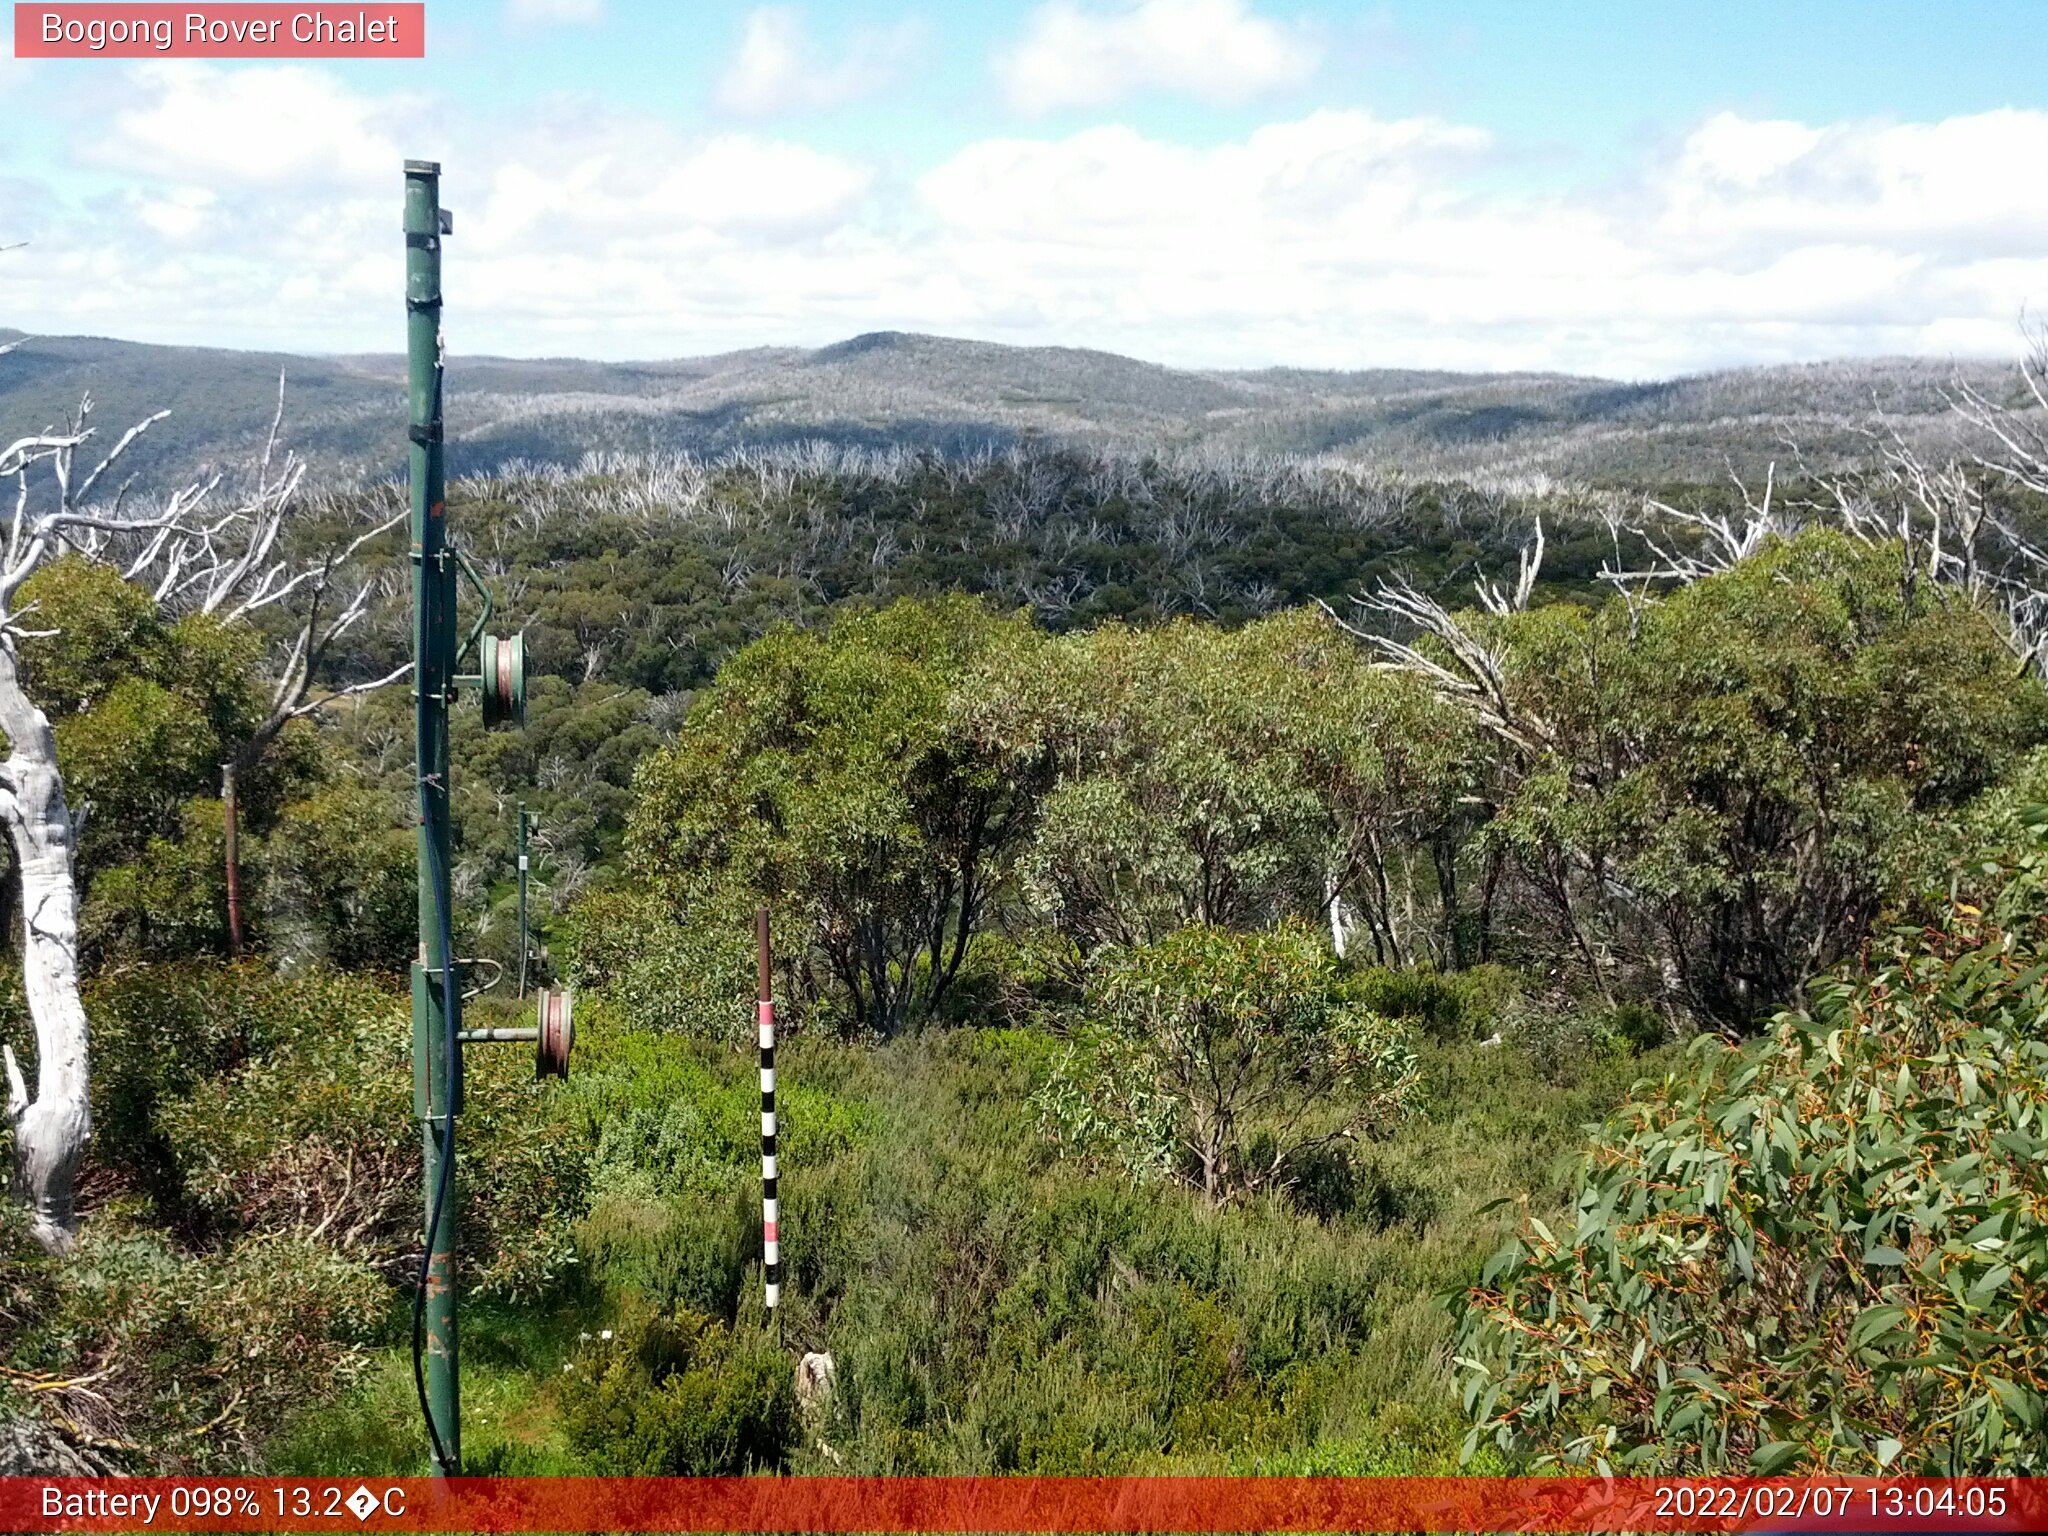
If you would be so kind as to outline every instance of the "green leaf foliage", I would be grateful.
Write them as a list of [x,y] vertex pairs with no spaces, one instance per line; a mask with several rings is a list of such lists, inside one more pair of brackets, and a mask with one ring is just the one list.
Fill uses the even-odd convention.
[[1554,1231],[1533,1218],[1463,1298],[1465,1397],[1479,1436],[1578,1462],[1670,1472],[1816,1468],[1956,1474],[2048,1471],[2048,1230],[2039,1217],[2048,1198],[2048,895],[2047,812],[2035,812],[2024,851],[1985,877],[1981,905],[1958,899],[1945,922],[1877,944],[1863,962],[1816,986],[1807,1010],[1780,1014],[1765,1037],[1740,1050],[1703,1036],[1684,1074],[1647,1089],[1602,1132],[1581,1169],[1571,1225]]
[[[107,1174],[150,1198],[162,1215],[226,1234],[288,1234],[317,1241],[395,1280],[404,1280],[419,1226],[420,1130],[411,1116],[410,1026],[405,998],[377,979],[315,971],[284,977],[261,965],[192,963],[115,972],[96,981],[87,994],[99,1059],[94,1085],[100,1164]],[[533,1082],[530,1054],[503,1047],[469,1053],[463,1117],[472,1182],[464,1199],[466,1283],[485,1295],[532,1296],[550,1288],[572,1261],[571,1226],[587,1198],[586,1154],[579,1126],[549,1089]]]
[[1362,912],[1383,959],[1402,953],[1386,908],[1407,852],[1450,825],[1475,741],[1466,723],[1413,680],[1374,670],[1355,644],[1319,613],[1305,610],[1231,629],[1182,621],[1144,631],[1111,625],[1011,655],[1020,664],[963,681],[960,711],[1018,774],[1043,773],[1052,784],[1018,865],[1019,885],[1037,913],[1082,948],[1150,942],[1192,923],[1257,928],[1293,914],[1314,918],[1341,892]]
[[1530,745],[1499,750],[1492,768],[1499,811],[1485,835],[1516,860],[1533,910],[1547,917],[1551,948],[1588,970],[1604,965],[1634,972],[1634,986],[1739,1029],[1795,997],[1804,981],[1849,955],[1894,894],[1908,890],[1946,852],[1936,841],[1942,815],[2003,777],[2048,724],[2042,688],[2018,676],[1991,619],[1959,593],[1911,578],[1896,553],[1819,528],[1778,541],[1726,571],[1632,607],[1618,598],[1598,611],[1559,603],[1474,624],[1502,647],[1506,691]]
[[800,1429],[789,1359],[758,1329],[737,1329],[685,1312],[638,1319],[592,1343],[567,1368],[560,1394],[569,1439],[596,1474],[615,1476],[690,1476],[729,1475],[781,1469]]
[[954,721],[949,703],[956,679],[998,649],[1036,643],[1024,620],[997,618],[973,600],[959,598],[844,617],[825,632],[776,631],[735,657],[694,705],[677,743],[649,760],[639,775],[628,843],[633,860],[677,920],[719,933],[727,954],[748,952],[755,902],[774,905],[801,995],[836,997],[854,1028],[889,1034],[942,1002],[990,897],[994,863],[1025,826],[1033,785],[1010,776]]
[[[81,935],[93,957],[171,959],[226,952],[227,928],[221,765],[255,732],[267,710],[262,635],[197,612],[173,619],[145,592],[104,564],[71,555],[40,568],[22,588],[37,632],[21,642],[24,682],[53,725],[68,800],[82,825],[77,865],[85,895]],[[238,780],[245,900],[252,938],[260,927],[263,865],[260,842],[286,802],[321,776],[310,725],[293,726]]]
[[283,806],[262,852],[268,872],[262,884],[268,929],[280,959],[297,962],[320,961],[345,969],[404,970],[418,949],[418,878],[416,830],[393,797],[357,783],[339,782]]
[[1292,926],[1248,935],[1214,927],[1188,928],[1153,945],[1105,954],[1089,998],[1089,1022],[1058,1057],[1038,1100],[1042,1122],[1065,1151],[1119,1161],[1133,1172],[1184,1174],[1213,1201],[1289,1185],[1314,1151],[1379,1130],[1401,1110],[1417,1084],[1414,1058],[1398,1028],[1346,1000],[1331,954],[1311,930]]

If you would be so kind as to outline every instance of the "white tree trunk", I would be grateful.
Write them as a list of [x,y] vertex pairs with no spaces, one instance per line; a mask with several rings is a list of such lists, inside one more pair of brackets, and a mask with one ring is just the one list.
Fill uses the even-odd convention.
[[0,636],[0,727],[10,752],[1,767],[0,811],[13,844],[21,882],[23,983],[36,1037],[36,1091],[32,1100],[11,1049],[5,1050],[9,1116],[14,1128],[16,1189],[30,1204],[35,1237],[54,1252],[67,1248],[75,1232],[74,1180],[90,1134],[88,1026],[80,995],[77,946],[78,900],[74,874],[75,830],[58,768],[54,735],[47,717],[22,692],[12,642]]
[[[66,430],[0,443],[0,477],[19,480],[13,515],[0,546],[0,727],[8,754],[0,763],[0,815],[13,845],[22,883],[22,973],[36,1041],[36,1091],[33,1099],[12,1049],[0,1046],[15,1147],[14,1183],[32,1208],[34,1232],[53,1251],[68,1247],[75,1231],[74,1183],[90,1134],[88,1025],[80,995],[75,857],[78,829],[67,804],[50,721],[22,689],[14,642],[25,632],[13,603],[22,586],[47,559],[67,550],[99,562],[147,591],[160,608],[170,602],[232,625],[296,596],[306,613],[272,697],[269,719],[247,747],[257,753],[285,725],[341,698],[393,683],[411,667],[310,700],[311,681],[327,648],[365,613],[374,585],[368,580],[336,613],[322,605],[332,579],[366,544],[406,519],[402,510],[339,550],[298,567],[274,554],[306,465],[289,452],[280,473],[271,472],[284,407],[281,375],[278,411],[259,462],[254,492],[231,512],[201,510],[218,480],[193,483],[170,497],[153,516],[121,516],[120,496],[103,509],[93,490],[142,432],[169,413],[159,412],[131,428],[89,474],[76,475],[76,450],[91,437],[89,395]],[[29,517],[27,469],[47,460],[55,479],[55,507]]]

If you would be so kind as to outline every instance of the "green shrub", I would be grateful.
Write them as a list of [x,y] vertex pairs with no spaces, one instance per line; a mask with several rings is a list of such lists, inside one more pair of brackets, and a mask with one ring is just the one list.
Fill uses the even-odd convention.
[[166,1116],[185,1095],[226,1080],[243,1066],[296,1033],[349,1030],[359,1009],[382,1006],[381,995],[372,986],[333,976],[312,976],[286,982],[261,963],[226,964],[196,960],[165,964],[126,966],[104,971],[86,981],[83,998],[93,1031],[93,1163],[158,1201],[173,1216],[187,1204],[181,1162],[198,1149],[173,1147]]
[[1347,1145],[1314,1149],[1298,1161],[1294,1181],[1286,1193],[1294,1206],[1324,1220],[1352,1216],[1373,1230],[1405,1229],[1418,1234],[1441,1211],[1442,1193],[1428,1180],[1379,1156],[1361,1156]]
[[[622,1028],[617,1006],[605,1001],[579,1016],[578,1070],[568,1092],[598,1134],[590,1165],[591,1207],[577,1234],[586,1260],[616,1288],[658,1308],[679,1307],[728,1321],[736,1315],[746,1280],[760,1256],[760,1099],[753,1052],[727,1052],[687,1037]],[[785,1166],[803,1171],[786,1189],[784,1261],[794,1275],[816,1272],[810,1243],[837,1215],[819,1207],[817,1178],[870,1136],[875,1118],[872,1106],[839,1090],[825,1069],[837,1047],[798,1041],[783,1049],[778,1107],[780,1152]]]
[[938,1016],[942,1022],[1003,1028],[1066,1023],[1078,1012],[1085,991],[1086,965],[1074,943],[1054,930],[1032,928],[1019,937],[994,932],[978,933],[970,940],[963,965]]
[[1431,1038],[1442,1041],[1459,1039],[1470,1033],[1463,994],[1453,980],[1434,970],[1373,967],[1364,969],[1351,979],[1349,990],[1361,1006],[1390,1018],[1412,1021]]
[[2032,838],[1979,904],[1959,901],[1941,927],[1904,933],[1861,968],[1817,988],[1808,1012],[1780,1014],[1767,1038],[1740,1052],[1704,1036],[1690,1049],[1690,1069],[1625,1109],[1585,1159],[1572,1226],[1557,1231],[1533,1217],[1463,1300],[1465,1393],[1476,1422],[1471,1438],[1580,1462],[1662,1472],[1827,1468],[1839,1472],[2007,1473],[2048,1471],[2048,1231],[2039,1218],[2048,1197],[2048,982],[2048,809],[2029,815]]
[[54,1272],[60,1288],[30,1345],[16,1358],[41,1372],[92,1376],[92,1394],[73,1406],[93,1422],[98,1437],[128,1443],[147,1465],[187,1468],[247,1464],[286,1413],[325,1399],[353,1378],[389,1312],[390,1291],[368,1266],[319,1241],[295,1236],[247,1238],[215,1252],[189,1256],[147,1231],[127,1230],[104,1215],[86,1224],[74,1249]]
[[1042,1123],[1063,1150],[1144,1173],[1181,1173],[1216,1201],[1290,1183],[1294,1161],[1311,1151],[1376,1129],[1402,1110],[1415,1085],[1414,1059],[1395,1025],[1345,1000],[1337,964],[1314,931],[1293,924],[1266,933],[1240,934],[1213,927],[1188,928],[1154,945],[1108,952],[1090,989],[1091,1026],[1077,1031],[1037,1097]]
[[1637,1054],[1655,1049],[1669,1040],[1669,1031],[1666,1021],[1652,1007],[1640,1002],[1626,1001],[1617,1005],[1606,1018],[1605,1027],[1608,1033],[1632,1053]]
[[[175,835],[151,837],[128,862],[100,869],[92,876],[80,919],[81,942],[98,956],[166,960],[225,953],[228,947],[224,814],[219,799],[198,796],[180,805]],[[245,841],[239,856],[245,891],[261,884],[263,864],[259,849]]]
[[558,1393],[569,1440],[596,1474],[618,1476],[728,1475],[783,1468],[799,1429],[790,1361],[759,1332],[736,1330],[683,1310],[635,1320],[591,1344],[564,1374]]
[[[756,987],[753,912],[743,897],[726,903],[715,916],[701,910],[692,924],[678,924],[665,905],[639,892],[604,890],[585,896],[571,912],[565,937],[572,986],[616,1004],[628,1024],[640,1031],[681,1034],[714,1044],[741,1045],[754,1039]],[[786,1029],[800,1021],[790,1015],[781,1021]]]
[[418,940],[417,842],[409,808],[403,800],[359,784],[339,783],[284,806],[264,848],[269,872],[262,891],[281,959],[297,964],[321,962],[345,969],[373,969],[403,974],[416,953]]
[[[26,1207],[15,1199],[0,1200],[0,1362],[13,1362],[16,1349],[34,1337],[37,1323],[55,1305],[57,1293],[56,1264],[31,1237]],[[0,1156],[11,1161],[13,1150],[11,1134],[0,1134]]]
[[[406,1000],[377,981],[316,971],[282,979],[260,967],[199,967],[180,973],[172,995],[196,1006],[216,997],[222,1006],[213,1027],[236,1026],[247,1056],[160,1099],[152,1123],[170,1151],[180,1197],[232,1232],[313,1236],[399,1278],[419,1225],[420,1132],[412,1114],[410,1019]],[[587,1152],[581,1128],[566,1117],[560,1093],[533,1081],[530,1055],[507,1047],[479,1047],[465,1060],[463,1225],[466,1284],[481,1295],[530,1296],[545,1288],[574,1260],[573,1225],[586,1197]],[[145,1015],[158,1028],[181,1016],[176,1007]],[[140,975],[137,992],[148,996],[147,975]]]
[[[608,998],[578,1012],[578,1065],[567,1091],[597,1135],[593,1174],[596,1190],[656,1203],[675,1195],[721,1194],[738,1174],[758,1175],[760,1148],[760,1102],[755,1053],[722,1051],[692,1038],[622,1026],[618,1008]],[[784,1051],[785,1071],[778,1102],[780,1143],[783,1153],[798,1165],[816,1167],[865,1136],[872,1118],[868,1107],[815,1082],[804,1068],[803,1046],[794,1041]]]
[[758,1177],[752,1182],[732,1178],[719,1190],[698,1189],[688,1196],[650,1202],[615,1196],[599,1200],[578,1228],[579,1250],[614,1292],[658,1310],[681,1310],[729,1321],[738,1315],[747,1274],[760,1257],[761,1213]]
[[1520,980],[1511,969],[1493,963],[1458,971],[1442,972],[1420,967],[1397,969],[1375,966],[1361,967],[1347,979],[1347,993],[1362,1007],[1389,1018],[1408,1021],[1432,1039],[1447,1043],[1470,1039],[1491,1032],[1520,993]]

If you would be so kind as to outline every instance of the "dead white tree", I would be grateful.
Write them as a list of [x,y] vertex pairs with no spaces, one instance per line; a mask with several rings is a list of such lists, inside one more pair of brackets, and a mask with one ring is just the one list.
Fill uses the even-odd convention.
[[1770,465],[1761,497],[1736,478],[1742,509],[1739,516],[1693,511],[1645,498],[1640,519],[1625,529],[1648,553],[1647,563],[1623,565],[1619,522],[1610,522],[1617,557],[1599,573],[1629,601],[1632,622],[1654,584],[1689,584],[1731,569],[1771,541],[1817,524],[1835,527],[1864,545],[1897,548],[1901,599],[1910,607],[1924,587],[1956,591],[1993,618],[2023,672],[2048,670],[2048,553],[2022,528],[1997,491],[2048,498],[2048,331],[2035,330],[2019,365],[2012,398],[1998,399],[1960,375],[1946,391],[1954,421],[1973,446],[1946,458],[1931,457],[1881,413],[1871,430],[1869,459],[1853,473],[1815,472],[1788,446],[1810,492],[1793,505],[1776,493],[1777,464]]
[[293,614],[264,717],[221,766],[230,947],[239,950],[244,940],[238,854],[238,787],[292,721],[310,716],[344,698],[380,689],[410,674],[409,662],[385,675],[316,694],[315,683],[334,644],[364,617],[376,583],[358,579],[351,590],[335,591],[337,575],[352,570],[359,552],[406,519],[403,509],[364,529],[345,544],[331,545],[310,559],[293,560],[278,549],[304,478],[305,465],[293,451],[275,459],[284,411],[284,377],[280,375],[278,400],[251,491],[245,496],[230,544],[209,536],[168,537],[156,561],[155,596],[162,607],[195,609],[226,623],[244,622],[269,609]]
[[1475,580],[1474,586],[1484,608],[1495,616],[1526,610],[1540,572],[1546,548],[1542,522],[1539,516],[1535,519],[1533,539],[1518,552],[1518,567],[1516,584],[1511,592],[1502,588],[1495,580],[1483,577]]
[[[1644,498],[1642,518],[1633,523],[1608,522],[1617,557],[1614,565],[1603,565],[1600,577],[1624,591],[1662,580],[1686,585],[1728,571],[1760,551],[1770,539],[1795,532],[1801,520],[1776,498],[1776,463],[1769,464],[1762,496],[1757,498],[1740,478],[1730,474],[1742,499],[1741,517],[1678,507],[1652,498]],[[1620,532],[1623,527],[1647,550],[1649,564],[1634,568],[1620,568]],[[1690,547],[1673,536],[1674,532],[1689,537]]]
[[[1392,623],[1396,632],[1350,622],[1318,598],[1319,605],[1338,626],[1377,652],[1379,667],[1418,676],[1442,697],[1468,709],[1484,729],[1524,751],[1538,752],[1551,741],[1550,727],[1510,694],[1506,656],[1502,643],[1402,578],[1382,582],[1374,592],[1355,596],[1353,601],[1364,613]],[[1483,579],[1474,583],[1485,609],[1498,617],[1527,607],[1540,573],[1545,544],[1539,522],[1532,540],[1519,553],[1517,582],[1512,594]]]
[[[0,450],[0,483],[16,482],[13,512],[0,565],[0,723],[9,751],[0,765],[0,808],[21,880],[23,982],[36,1042],[34,1094],[10,1045],[0,1044],[14,1144],[16,1190],[29,1203],[34,1234],[47,1248],[62,1251],[75,1234],[74,1180],[90,1136],[90,1033],[80,994],[76,852],[81,821],[67,801],[50,720],[22,685],[18,644],[35,633],[33,605],[18,602],[23,585],[48,561],[68,552],[105,563],[148,592],[169,612],[201,610],[225,623],[244,622],[279,604],[300,601],[300,622],[275,686],[264,742],[289,721],[341,696],[395,681],[401,673],[312,699],[313,671],[331,643],[362,616],[371,589],[366,583],[334,611],[325,611],[334,576],[350,556],[400,518],[371,529],[341,551],[303,562],[283,553],[285,524],[305,471],[292,454],[273,469],[278,427],[274,420],[254,487],[220,505],[221,477],[185,486],[152,510],[130,513],[125,483],[106,497],[98,494],[135,440],[168,413],[157,413],[129,429],[89,473],[79,475],[79,453],[94,437],[89,396],[66,426],[17,439]],[[39,491],[30,476],[47,469],[48,485]]]
[[[37,1089],[32,1097],[11,1045],[0,1044],[7,1085],[7,1114],[13,1128],[16,1188],[30,1203],[33,1233],[47,1248],[62,1250],[74,1235],[73,1182],[90,1133],[89,1030],[80,996],[77,949],[78,901],[74,867],[78,827],[66,799],[51,722],[22,687],[17,641],[34,633],[16,600],[23,584],[53,553],[117,536],[146,541],[189,525],[201,497],[178,493],[154,519],[126,519],[82,510],[99,481],[150,421],[133,428],[82,482],[74,480],[75,452],[89,437],[89,399],[69,427],[17,439],[0,452],[0,476],[17,480],[17,494],[0,573],[0,729],[7,737],[8,755],[0,764],[0,820],[6,823],[21,883],[23,985],[36,1036]],[[52,507],[31,514],[29,468],[49,463],[57,489]]]

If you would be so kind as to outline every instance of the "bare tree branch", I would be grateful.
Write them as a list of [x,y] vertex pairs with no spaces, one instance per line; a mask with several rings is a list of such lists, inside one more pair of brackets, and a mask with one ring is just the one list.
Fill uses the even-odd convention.
[[[1445,661],[1396,636],[1351,624],[1318,598],[1319,605],[1342,628],[1382,655],[1381,666],[1419,676],[1443,695],[1471,709],[1482,727],[1525,751],[1540,751],[1554,739],[1549,726],[1510,696],[1505,655],[1500,645],[1477,634],[1464,620],[1402,578],[1352,600],[1361,608],[1435,640],[1449,656]],[[1482,581],[1479,585],[1481,599],[1495,616],[1526,607],[1540,570],[1545,545],[1539,522],[1534,539],[1521,551],[1516,589],[1512,597]]]
[[375,691],[397,683],[412,673],[412,663],[408,662],[380,678],[352,684],[317,698],[307,700],[293,707],[289,713],[289,718],[303,718],[344,699]]

